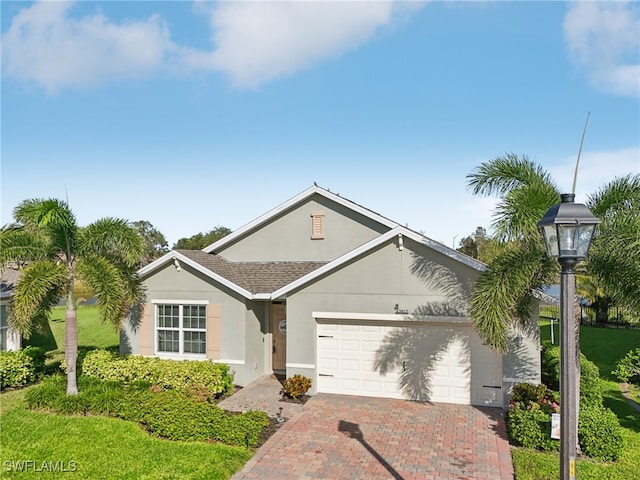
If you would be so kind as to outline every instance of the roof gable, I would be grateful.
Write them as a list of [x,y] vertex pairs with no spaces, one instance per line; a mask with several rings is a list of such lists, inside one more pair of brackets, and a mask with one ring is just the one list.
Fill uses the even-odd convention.
[[204,252],[210,253],[214,253],[218,252],[226,246],[242,238],[247,236],[280,215],[311,198],[317,194],[367,218],[389,228],[394,228],[399,225],[395,222],[352,201],[333,193],[314,184],[314,185],[252,221],[248,223],[226,236],[203,249]]
[[[138,274],[143,277],[151,275],[172,261],[179,270],[181,262],[248,299],[257,299],[266,300],[280,298],[351,261],[360,256],[368,254],[382,244],[406,237],[469,267],[481,271],[486,268],[483,263],[465,255],[408,228],[402,226],[345,198],[315,185],[202,250],[175,250],[170,252],[139,270]],[[216,252],[237,240],[250,235],[268,222],[308,200],[315,195],[320,195],[389,229],[374,238],[329,261],[231,261]]]

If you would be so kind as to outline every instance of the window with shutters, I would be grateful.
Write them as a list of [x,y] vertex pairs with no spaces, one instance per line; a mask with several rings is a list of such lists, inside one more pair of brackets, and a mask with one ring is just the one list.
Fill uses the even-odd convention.
[[184,304],[156,304],[156,352],[159,354],[206,355],[206,324],[207,320],[206,305],[198,304],[194,305]]
[[324,213],[320,212],[316,212],[311,214],[312,222],[312,232],[311,239],[325,239],[324,226]]

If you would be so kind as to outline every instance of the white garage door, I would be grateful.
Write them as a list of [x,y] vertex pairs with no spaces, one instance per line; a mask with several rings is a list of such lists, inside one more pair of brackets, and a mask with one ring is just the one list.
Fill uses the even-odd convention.
[[319,392],[406,399],[463,404],[492,405],[502,405],[502,396],[500,386],[500,357],[482,344],[469,325],[436,325],[414,322],[390,323],[332,320],[331,323],[317,322],[317,386]]

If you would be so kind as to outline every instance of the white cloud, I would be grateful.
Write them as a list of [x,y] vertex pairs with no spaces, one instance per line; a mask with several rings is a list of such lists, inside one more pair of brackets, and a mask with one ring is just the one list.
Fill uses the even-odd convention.
[[33,80],[52,94],[65,87],[85,87],[116,79],[129,78],[151,73],[171,65],[183,71],[208,70],[223,72],[238,87],[254,87],[279,77],[291,75],[320,61],[359,47],[400,13],[421,8],[422,2],[395,3],[391,1],[346,1],[320,2],[303,0],[296,2],[279,2],[271,1],[210,3],[201,1],[194,2],[194,13],[210,16],[212,50],[196,50],[174,44],[171,40],[168,25],[159,15],[152,15],[146,19],[116,23],[107,18],[97,9],[95,13],[75,19],[71,12],[73,3],[41,1],[21,10],[12,20],[10,27],[2,36],[2,66],[4,75],[24,80]]
[[572,56],[577,63],[586,69],[592,84],[597,88],[606,92],[636,97],[640,97],[640,67],[638,55],[638,47],[640,43],[640,10],[636,2],[571,2],[564,23],[565,41]]
[[2,58],[3,74],[18,78],[34,80],[52,94],[65,86],[84,87],[115,78],[132,77],[159,69],[167,60],[167,54],[176,48],[170,41],[168,29],[159,16],[153,15],[143,21],[130,21],[117,25],[111,22],[100,12],[77,19],[70,18],[69,13],[73,3],[61,2],[38,2],[27,8],[22,9],[12,20],[11,26],[2,36]]
[[215,49],[210,52],[192,52],[187,59],[191,65],[219,70],[225,73],[236,86],[253,87],[276,78],[289,75],[325,59],[336,56],[361,45],[371,38],[379,28],[389,24],[398,5],[390,1],[374,2],[363,1],[359,2],[343,1],[328,2],[301,1],[297,2],[222,2],[209,11]]
[[[576,201],[585,203],[587,196],[594,193],[615,178],[624,176],[628,174],[640,174],[640,147],[636,146],[612,151],[600,151],[582,152],[580,159],[576,188]],[[573,184],[576,160],[575,156],[560,160],[555,166],[548,167],[548,171],[558,184],[559,188],[564,192],[570,192]]]

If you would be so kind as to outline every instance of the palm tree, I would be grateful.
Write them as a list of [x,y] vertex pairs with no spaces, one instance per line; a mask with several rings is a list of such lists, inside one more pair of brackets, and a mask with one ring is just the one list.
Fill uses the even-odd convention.
[[24,265],[20,281],[16,286],[9,320],[14,328],[28,336],[35,325],[46,321],[51,310],[61,297],[66,298],[65,329],[65,357],[67,373],[67,395],[77,395],[76,363],[78,347],[77,322],[77,299],[74,294],[74,281],[79,280],[95,293],[100,309],[100,317],[103,322],[109,322],[118,327],[126,314],[128,308],[140,300],[142,291],[139,280],[134,276],[144,248],[139,234],[125,220],[114,218],[103,218],[84,228],[79,227],[75,217],[67,203],[56,199],[30,199],[22,202],[14,209],[14,217],[17,223],[4,227],[0,235],[0,263],[4,265]]
[[[495,212],[493,225],[497,240],[504,243],[498,255],[490,262],[489,267],[480,277],[474,288],[470,308],[472,320],[480,336],[497,351],[504,352],[508,349],[508,334],[510,326],[517,323],[526,324],[531,318],[537,318],[536,292],[542,287],[556,283],[560,265],[548,257],[537,224],[549,207],[560,202],[560,193],[554,181],[544,169],[527,158],[510,153],[483,163],[467,176],[469,189],[476,195],[496,195],[499,199]],[[589,257],[583,266],[613,296],[615,303],[640,314],[640,175],[629,175],[614,180],[589,198],[587,205],[602,221],[592,244]]]

